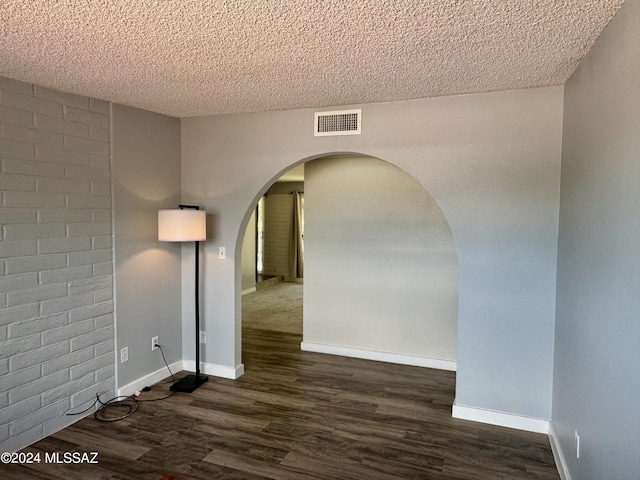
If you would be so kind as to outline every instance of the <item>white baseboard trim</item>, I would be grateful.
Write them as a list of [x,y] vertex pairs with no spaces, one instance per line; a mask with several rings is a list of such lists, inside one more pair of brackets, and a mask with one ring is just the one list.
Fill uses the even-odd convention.
[[[131,396],[137,391],[141,391],[144,387],[152,385],[169,377],[170,375],[166,366],[117,389],[117,396]],[[205,363],[201,363],[201,372],[205,374],[231,379],[236,379],[244,374],[244,365],[241,364],[235,368],[212,364]],[[169,365],[169,366],[174,375],[183,370],[195,372],[195,361],[191,360],[181,360]]]
[[[169,377],[170,377],[169,371],[167,370],[166,366],[163,367],[128,384],[118,388],[117,393],[118,396],[128,396],[132,395],[137,391],[141,391],[144,387],[152,385]],[[179,371],[183,370],[183,363],[181,360],[174,363],[169,366],[171,370],[174,374]]]
[[255,292],[257,290],[256,287],[254,287],[244,290],[242,290],[241,295],[244,295]]
[[305,351],[358,358],[383,362],[423,367],[451,371],[456,371],[457,367],[457,363],[453,361],[438,359],[380,352],[359,349],[308,342],[301,342],[301,349]]
[[551,447],[556,464],[561,480],[571,480],[571,476],[569,472],[567,464],[566,459],[561,448],[559,441],[555,432],[552,424],[550,424],[549,431],[549,436]]
[[[217,376],[222,378],[233,379],[235,380],[244,374],[244,365],[240,364],[234,368],[226,366],[202,362],[201,363],[201,372],[208,375]],[[195,361],[191,360],[183,360],[183,369],[191,372],[195,372]]]
[[456,418],[484,423],[538,433],[549,434],[549,421],[540,419],[502,412],[473,407],[458,405],[454,402],[452,412],[452,416]]

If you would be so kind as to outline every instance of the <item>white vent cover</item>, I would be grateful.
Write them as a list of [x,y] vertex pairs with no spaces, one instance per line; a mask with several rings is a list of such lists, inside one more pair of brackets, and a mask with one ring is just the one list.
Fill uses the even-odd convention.
[[316,112],[314,120],[314,136],[356,135],[361,133],[361,109],[324,112]]

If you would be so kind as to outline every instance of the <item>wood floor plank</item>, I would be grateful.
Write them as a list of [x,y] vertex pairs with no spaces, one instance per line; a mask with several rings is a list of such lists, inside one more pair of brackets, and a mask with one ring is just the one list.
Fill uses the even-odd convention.
[[95,451],[99,448],[101,452],[116,456],[120,456],[124,459],[129,460],[136,460],[149,451],[152,447],[133,444],[130,440],[123,438],[116,439],[107,437],[96,432],[85,430],[64,429],[52,435],[55,438],[66,440],[82,446],[85,449]]
[[[450,416],[455,393],[455,373],[300,351],[301,335],[245,329],[243,339],[245,374],[237,380],[210,377],[208,382],[191,394],[178,393],[165,400],[141,403],[137,412],[123,421],[100,423],[91,416],[29,447],[26,451],[99,451],[99,465],[0,465],[0,479],[128,479],[159,480],[165,475],[190,480],[228,479],[259,480],[307,480],[508,479],[559,480],[547,436],[455,419]],[[168,393],[168,382],[162,382],[142,396],[148,399],[161,397]]]
[[[322,480],[328,478],[321,474],[305,471],[305,469],[289,468],[282,468],[281,465],[275,465],[262,461],[254,459],[247,459],[246,456],[237,454],[230,452],[214,450],[203,461],[227,467],[242,473],[252,475],[252,478],[264,478],[280,480]],[[241,477],[245,479],[250,477]]]

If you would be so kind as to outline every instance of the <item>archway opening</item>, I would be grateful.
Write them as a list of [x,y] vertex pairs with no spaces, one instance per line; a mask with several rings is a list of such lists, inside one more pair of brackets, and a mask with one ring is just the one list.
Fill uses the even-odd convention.
[[302,328],[300,339],[303,349],[373,359],[455,370],[457,338],[458,277],[456,252],[449,225],[433,197],[410,175],[389,163],[373,157],[358,155],[331,155],[307,161],[304,169],[305,222],[305,244]]

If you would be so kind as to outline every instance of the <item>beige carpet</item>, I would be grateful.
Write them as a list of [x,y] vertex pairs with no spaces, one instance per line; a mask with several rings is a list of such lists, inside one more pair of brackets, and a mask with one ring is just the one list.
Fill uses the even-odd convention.
[[280,282],[257,290],[242,297],[242,318],[243,328],[275,331],[298,334],[302,334],[303,310],[303,284],[296,282]]

